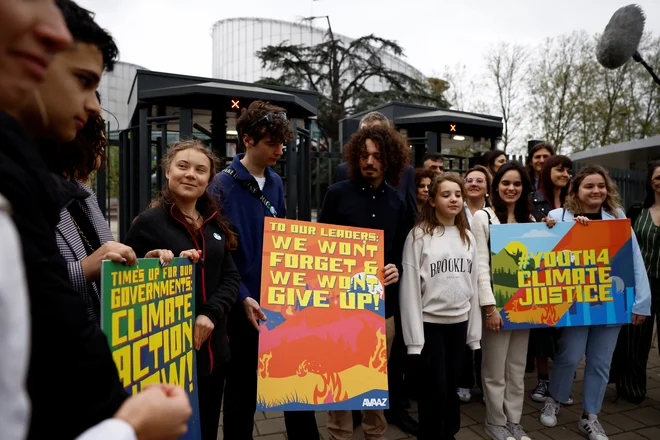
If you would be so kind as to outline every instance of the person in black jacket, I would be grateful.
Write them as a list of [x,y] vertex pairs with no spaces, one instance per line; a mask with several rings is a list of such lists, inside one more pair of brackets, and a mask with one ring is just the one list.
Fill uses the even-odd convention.
[[[320,223],[376,229],[384,230],[384,241],[385,267],[381,268],[384,272],[387,351],[390,355],[396,331],[400,333],[400,322],[398,308],[398,283],[404,241],[411,227],[405,203],[393,186],[398,183],[403,168],[408,164],[410,157],[408,148],[400,135],[391,129],[381,126],[363,127],[351,137],[351,141],[344,147],[344,156],[349,167],[350,181],[339,182],[329,187],[319,217]],[[388,425],[383,411],[369,410],[362,413],[362,424],[366,437],[372,439],[383,439]],[[328,428],[331,440],[349,438],[352,431],[351,415],[349,411],[329,411]]]
[[[544,160],[538,180],[538,187],[530,196],[533,208],[533,216],[537,222],[544,221],[550,211],[563,206],[568,192],[572,167],[572,161],[567,156],[559,155],[552,155]],[[549,387],[549,357],[554,359],[557,336],[557,330],[553,328],[531,329],[528,344],[528,357],[535,360],[538,378],[537,385],[531,394],[532,400],[541,403],[545,402]],[[573,404],[571,399],[563,403],[567,405]],[[538,151],[546,151],[544,148]]]
[[[84,304],[69,282],[65,263],[59,253],[55,240],[54,229],[59,219],[59,211],[76,195],[77,189],[49,173],[33,142],[35,132],[27,133],[24,127],[29,125],[20,111],[13,111],[11,115],[0,113],[0,193],[11,203],[12,217],[19,232],[30,300],[31,323],[30,360],[27,383],[32,409],[28,439],[56,438],[72,438],[91,426],[113,416],[127,397],[121,383],[105,337],[87,317]],[[2,60],[2,69],[15,69],[15,76],[31,77],[35,83],[63,72],[62,64],[76,50],[71,45],[71,35],[67,34],[64,43],[53,37],[53,29],[43,25],[35,36],[35,41],[18,42],[7,52],[21,54],[28,50],[29,57],[49,62],[53,51],[64,51],[53,58],[47,71],[38,71],[33,60],[27,64],[18,57],[9,66]],[[72,140],[76,133],[76,122],[68,122],[67,126],[74,125],[74,130],[67,130],[65,141]],[[101,52],[95,65],[100,77],[104,64]],[[36,100],[37,90],[33,88],[26,95]],[[76,25],[95,23],[89,16],[86,22],[77,21]],[[77,74],[68,72],[77,82],[82,83]],[[51,10],[47,12],[61,17],[60,12]],[[15,92],[19,91],[24,84],[16,84]],[[77,89],[72,92],[75,97],[81,97]],[[58,7],[67,2],[58,0]],[[66,397],[67,405],[61,404]],[[4,26],[1,35],[8,29]]]
[[206,190],[212,178],[217,173],[217,159],[200,141],[189,140],[180,142],[170,147],[162,163],[167,181],[161,197],[154,203],[152,208],[139,215],[128,232],[125,243],[133,248],[138,256],[146,255],[152,248],[169,249],[176,255],[200,259],[195,268],[196,272],[195,310],[197,315],[194,330],[194,345],[197,350],[197,366],[200,419],[203,440],[215,440],[217,436],[224,383],[224,365],[229,359],[229,348],[226,330],[226,318],[238,295],[240,276],[230,253],[237,245],[237,238],[218,210],[217,206]]

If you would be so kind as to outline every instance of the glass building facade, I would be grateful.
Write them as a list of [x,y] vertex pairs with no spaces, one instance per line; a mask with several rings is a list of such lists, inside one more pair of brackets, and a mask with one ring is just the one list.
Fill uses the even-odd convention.
[[[279,77],[278,72],[264,68],[257,56],[258,51],[270,45],[278,45],[284,42],[294,45],[314,45],[322,43],[326,30],[308,25],[270,19],[254,18],[231,18],[216,22],[212,28],[213,56],[212,73],[214,78],[247,82],[255,82],[265,77]],[[387,52],[383,52],[381,58],[385,66],[393,70],[404,73],[415,78],[423,79],[425,75],[401,59]],[[373,77],[365,85],[368,89],[375,92],[385,90],[388,85]],[[350,43],[353,39],[340,35],[334,34],[346,43]]]
[[103,110],[102,115],[107,124],[109,124],[109,131],[113,133],[119,130],[127,128],[130,122],[131,116],[129,112],[128,100],[135,76],[138,69],[145,70],[149,70],[134,64],[122,62],[117,62],[112,72],[104,72],[102,76],[98,90],[101,96],[101,102]]

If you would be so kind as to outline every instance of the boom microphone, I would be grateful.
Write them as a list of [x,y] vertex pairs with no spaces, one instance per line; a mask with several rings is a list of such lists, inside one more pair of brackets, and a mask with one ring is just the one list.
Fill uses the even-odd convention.
[[615,12],[607,25],[599,42],[598,42],[596,56],[599,63],[604,67],[610,69],[616,69],[624,65],[631,58],[640,63],[648,70],[656,83],[660,84],[660,80],[651,67],[645,62],[637,51],[639,45],[643,34],[645,22],[645,15],[642,9],[637,5],[629,5],[619,9]]

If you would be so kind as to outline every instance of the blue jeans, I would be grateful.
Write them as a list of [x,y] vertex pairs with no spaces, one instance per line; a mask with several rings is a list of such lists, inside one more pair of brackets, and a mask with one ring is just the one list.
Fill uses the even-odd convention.
[[586,363],[584,375],[583,398],[583,410],[590,414],[596,414],[600,412],[606,389],[608,383],[611,361],[621,326],[582,326],[563,328],[558,343],[558,347],[550,377],[550,395],[558,401],[563,402],[569,399],[577,366],[582,359],[582,355],[586,353]]

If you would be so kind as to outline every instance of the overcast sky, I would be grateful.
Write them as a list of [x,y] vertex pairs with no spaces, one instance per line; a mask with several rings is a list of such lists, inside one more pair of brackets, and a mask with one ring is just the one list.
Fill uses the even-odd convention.
[[[134,63],[152,70],[211,77],[212,54],[211,27],[217,20],[236,17],[260,17],[295,21],[301,17],[313,15],[329,15],[334,31],[350,37],[358,37],[372,33],[383,38],[395,40],[404,48],[409,63],[427,75],[443,72],[445,66],[464,64],[472,73],[479,72],[483,65],[483,54],[494,43],[501,40],[533,46],[547,37],[582,29],[590,33],[602,32],[614,11],[630,2],[618,0],[409,0],[398,1],[388,0],[247,0],[237,1],[215,0],[76,0],[83,6],[96,13],[98,22],[112,33],[118,42],[122,61]],[[660,34],[660,0],[642,0],[637,2],[645,11],[647,18],[646,29]]]

